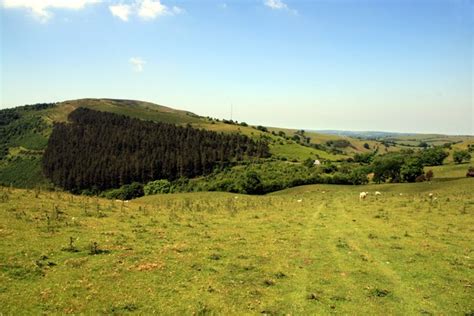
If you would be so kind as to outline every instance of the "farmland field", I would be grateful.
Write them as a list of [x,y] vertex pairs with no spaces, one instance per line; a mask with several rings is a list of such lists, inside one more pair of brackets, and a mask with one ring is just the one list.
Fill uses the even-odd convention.
[[[55,192],[2,188],[0,195],[0,314],[79,313],[97,313],[234,314],[403,314],[426,314],[465,315],[474,312],[473,270],[474,204],[474,180],[463,178],[430,183],[356,186],[318,185],[298,187],[264,196],[249,196],[226,193],[195,193],[147,196],[127,203]],[[361,190],[371,192],[366,200],[358,201]],[[377,198],[373,193],[377,190],[383,194]],[[431,192],[437,199],[428,198]]]

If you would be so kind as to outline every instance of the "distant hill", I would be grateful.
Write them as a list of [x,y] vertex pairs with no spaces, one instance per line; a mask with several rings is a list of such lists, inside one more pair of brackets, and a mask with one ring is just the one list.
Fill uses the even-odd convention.
[[438,145],[453,144],[453,149],[466,148],[468,144],[474,144],[474,137],[373,132],[319,131],[305,131],[275,127],[251,126],[246,123],[201,116],[191,112],[143,101],[111,99],[95,99],[88,98],[54,103],[41,103],[0,110],[0,185],[11,185],[19,187],[34,187],[38,185],[46,186],[50,184],[41,171],[41,161],[55,123],[67,122],[69,114],[80,107],[97,111],[114,113],[142,120],[173,124],[222,133],[237,133],[255,139],[264,138],[268,143],[272,160],[290,163],[301,163],[309,158],[335,162],[344,161],[358,153],[376,152],[380,154],[419,146],[420,142],[426,142],[430,145]]
[[354,137],[360,138],[375,139],[391,137],[409,136],[418,135],[415,133],[402,133],[394,132],[372,131],[356,131],[336,130],[315,130],[314,132],[323,134]]

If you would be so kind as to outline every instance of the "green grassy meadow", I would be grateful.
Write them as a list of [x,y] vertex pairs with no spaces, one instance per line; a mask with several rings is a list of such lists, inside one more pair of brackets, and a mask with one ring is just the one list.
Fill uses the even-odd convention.
[[[264,196],[250,196],[212,192],[147,196],[127,203],[55,192],[1,188],[0,195],[0,314],[83,313],[123,314],[130,312],[141,314],[283,314],[288,315],[319,314],[472,315],[474,308],[473,273],[474,179],[446,179],[429,183],[352,186],[322,185],[302,186]],[[370,191],[367,200],[359,201],[360,191]],[[374,195],[375,190],[383,193],[379,198]]]

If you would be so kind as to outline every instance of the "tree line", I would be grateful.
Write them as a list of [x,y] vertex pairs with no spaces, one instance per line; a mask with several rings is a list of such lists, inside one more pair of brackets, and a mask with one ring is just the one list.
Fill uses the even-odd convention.
[[145,183],[158,179],[174,180],[183,177],[190,178],[210,173],[217,166],[251,158],[261,158],[270,156],[268,145],[264,140],[254,140],[242,134],[226,134],[196,129],[189,125],[185,127],[171,124],[145,121],[117,114],[102,112],[84,108],[79,108],[69,114],[68,123],[55,123],[43,159],[43,172],[53,183],[67,190],[79,192],[85,189],[106,190],[134,182]]

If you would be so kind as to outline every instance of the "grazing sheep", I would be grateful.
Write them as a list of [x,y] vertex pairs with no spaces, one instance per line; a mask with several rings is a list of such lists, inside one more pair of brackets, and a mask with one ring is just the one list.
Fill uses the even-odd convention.
[[301,203],[302,201],[302,199],[297,200],[298,203]]
[[367,197],[368,193],[369,192],[361,192],[359,196],[360,200],[363,200]]
[[375,192],[375,196],[381,196],[382,195],[381,192],[377,191]]

